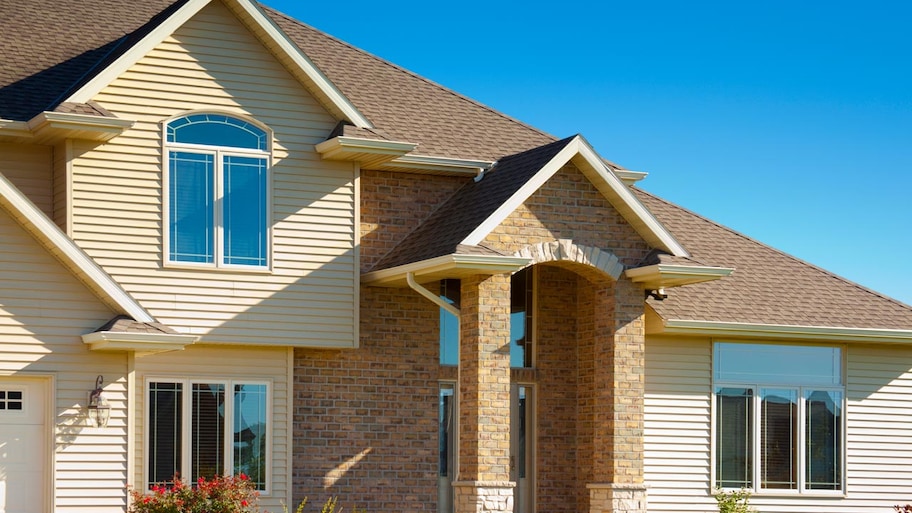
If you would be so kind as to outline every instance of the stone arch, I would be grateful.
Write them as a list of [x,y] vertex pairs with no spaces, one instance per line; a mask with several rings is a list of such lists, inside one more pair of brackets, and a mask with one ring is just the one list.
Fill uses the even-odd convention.
[[595,269],[617,281],[624,270],[624,266],[613,252],[595,247],[580,245],[569,239],[561,239],[554,241],[541,243],[524,247],[513,255],[532,259],[531,265],[543,263],[554,263],[561,264],[571,263],[578,264]]

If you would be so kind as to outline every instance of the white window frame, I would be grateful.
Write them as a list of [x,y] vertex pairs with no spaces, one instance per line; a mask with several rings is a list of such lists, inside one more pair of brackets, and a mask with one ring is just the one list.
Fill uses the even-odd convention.
[[[753,495],[771,495],[844,497],[846,493],[846,480],[847,466],[846,452],[847,436],[846,349],[844,345],[830,344],[774,344],[744,341],[738,342],[723,340],[713,340],[712,345],[711,431],[710,475],[711,479],[711,489],[735,490],[739,488],[719,487],[717,480],[717,456],[718,446],[717,433],[718,413],[717,389],[722,388],[740,388],[752,390],[751,437],[752,464],[751,469],[751,486],[745,488]],[[841,386],[809,385],[797,385],[774,381],[762,382],[729,381],[716,379],[716,347],[718,343],[803,347],[826,347],[839,349],[841,356]],[[762,449],[761,434],[762,398],[759,393],[763,389],[794,390],[798,395],[798,421],[796,442],[798,446],[797,457],[797,480],[796,489],[761,488],[761,457]],[[807,447],[806,424],[806,405],[805,392],[809,390],[815,391],[840,392],[842,399],[840,425],[840,482],[838,490],[808,489],[805,468]]]
[[225,456],[224,467],[227,471],[232,471],[234,467],[233,437],[234,401],[234,385],[266,385],[267,402],[266,407],[266,419],[267,423],[266,436],[266,487],[257,491],[263,496],[270,496],[273,482],[272,468],[273,464],[273,432],[276,427],[273,414],[273,381],[268,379],[224,378],[180,378],[165,376],[151,376],[145,378],[143,397],[144,410],[143,423],[144,450],[146,456],[142,466],[144,489],[148,490],[150,486],[157,483],[150,482],[149,469],[149,461],[151,457],[150,409],[149,392],[151,383],[182,384],[181,425],[181,463],[180,476],[190,476],[192,451],[192,384],[224,385],[226,398],[225,403],[224,452]]
[[[273,175],[272,171],[273,139],[271,130],[259,123],[246,117],[235,114],[215,111],[185,113],[163,121],[161,129],[161,139],[163,146],[162,202],[163,206],[162,242],[163,258],[166,267],[208,269],[222,269],[236,271],[259,272],[271,272],[273,259],[272,229],[273,207]],[[170,156],[172,151],[212,155],[214,159],[214,179],[215,193],[212,206],[214,238],[214,263],[209,263],[171,260],[170,255],[171,244],[170,229]],[[224,196],[224,176],[223,159],[227,156],[251,157],[266,159],[266,225],[265,229],[266,245],[266,264],[261,266],[224,263],[224,223],[221,206],[221,200]],[[167,133],[169,123],[175,120],[197,114],[210,114],[223,115],[247,122],[266,132],[267,142],[267,150],[258,150],[224,146],[168,142]]]

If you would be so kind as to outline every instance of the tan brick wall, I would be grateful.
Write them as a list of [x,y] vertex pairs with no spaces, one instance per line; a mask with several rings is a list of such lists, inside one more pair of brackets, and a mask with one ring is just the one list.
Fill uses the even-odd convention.
[[509,351],[510,278],[506,275],[472,276],[462,280],[461,295],[461,329],[460,360],[459,475],[461,480],[489,482],[509,481],[510,417],[510,374]]
[[453,177],[363,170],[361,174],[361,247],[360,251],[362,272],[369,271],[386,254],[425,219],[446,199],[471,179],[463,177]]
[[647,244],[575,166],[568,164],[558,172],[486,237],[482,244],[513,254],[525,246],[562,239],[570,239],[576,244],[610,250],[626,265],[633,265],[640,261],[650,250]]
[[549,265],[543,265],[536,268],[538,290],[537,299],[536,348],[537,439],[538,443],[536,456],[538,495],[538,511],[575,513],[581,511],[579,504],[586,504],[585,482],[578,481],[579,456],[578,415],[579,360],[578,327],[579,320],[577,299],[578,287],[586,288],[586,282],[568,270]]
[[363,287],[361,291],[361,348],[354,350],[296,350],[294,365],[294,497],[296,502],[307,496],[311,504],[337,494],[349,512],[355,505],[371,512],[436,511],[437,442],[438,309],[412,290]]

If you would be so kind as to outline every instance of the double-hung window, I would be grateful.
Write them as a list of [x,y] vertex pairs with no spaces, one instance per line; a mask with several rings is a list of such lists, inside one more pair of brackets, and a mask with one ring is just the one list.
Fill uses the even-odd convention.
[[200,477],[209,479],[215,476],[245,474],[259,491],[268,491],[269,446],[270,442],[270,386],[265,382],[226,380],[187,380],[155,379],[147,382],[147,480],[149,484],[169,482],[176,474],[193,483]]
[[843,490],[844,469],[844,386],[841,347],[727,343],[715,343],[713,364],[715,432],[714,445],[715,486],[721,488],[745,488],[755,492],[772,491],[802,493]]
[[166,215],[165,257],[167,262],[174,264],[267,269],[269,264],[269,171],[270,157],[268,132],[252,123],[226,115],[209,113],[187,115],[168,122],[165,127],[165,138],[167,169],[165,175]]

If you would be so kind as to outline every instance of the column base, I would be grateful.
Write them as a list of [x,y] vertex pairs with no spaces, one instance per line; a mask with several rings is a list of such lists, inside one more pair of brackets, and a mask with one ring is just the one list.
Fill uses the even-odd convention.
[[455,513],[512,513],[514,503],[513,494],[516,483],[511,481],[453,481]]
[[588,484],[587,487],[590,491],[590,506],[589,513],[647,513],[647,486],[643,484]]

